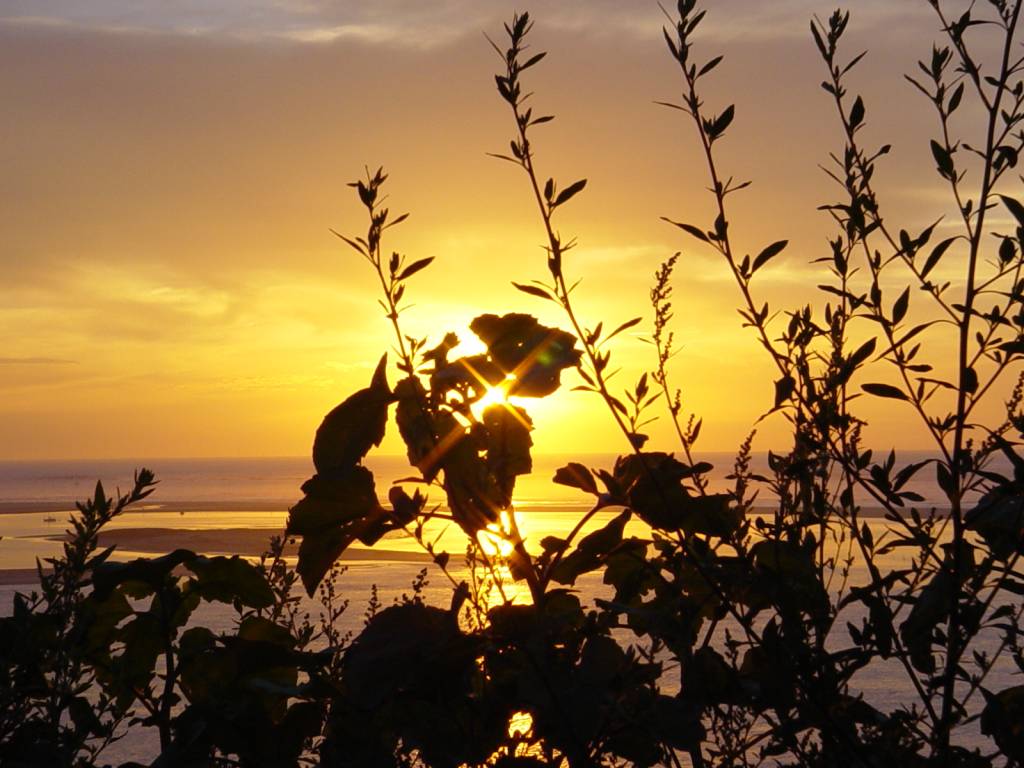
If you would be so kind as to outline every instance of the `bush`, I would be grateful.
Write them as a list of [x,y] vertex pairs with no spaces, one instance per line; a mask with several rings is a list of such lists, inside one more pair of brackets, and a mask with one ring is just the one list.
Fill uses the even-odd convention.
[[[670,382],[673,256],[658,268],[652,293],[654,368],[621,393],[612,386],[609,341],[641,320],[590,326],[575,311],[567,255],[574,244],[557,230],[554,219],[587,184],[543,181],[532,137],[551,116],[532,112],[523,78],[545,55],[526,53],[531,18],[517,15],[506,27],[496,88],[514,116],[510,154],[497,156],[522,169],[536,202],[548,253],[546,278],[517,288],[562,309],[568,331],[544,326],[528,314],[480,315],[470,326],[487,351],[453,359],[454,333],[433,347],[401,331],[406,288],[431,259],[409,261],[383,248],[387,229],[403,221],[382,205],[383,170],[353,184],[370,222],[363,237],[339,236],[370,264],[382,287],[385,313],[395,332],[398,381],[391,387],[385,355],[368,385],[327,414],[313,441],[315,470],[290,514],[285,536],[302,540],[295,570],[283,560],[281,538],[259,564],[179,550],[159,558],[117,564],[94,552],[100,527],[152,488],[152,476],[140,471],[133,493],[113,501],[101,491],[83,506],[65,555],[41,570],[41,594],[17,599],[13,616],[0,620],[3,665],[0,743],[5,765],[89,765],[126,726],[157,728],[162,753],[153,765],[590,765],[1009,766],[1024,763],[1024,687],[992,682],[1010,666],[1024,672],[1021,644],[1024,460],[1013,441],[1024,430],[1019,377],[998,423],[981,423],[977,406],[1019,370],[1024,348],[1024,204],[1002,191],[1024,141],[1024,63],[1015,57],[1020,4],[997,0],[954,16],[933,0],[945,40],[910,80],[936,108],[940,134],[929,145],[960,216],[960,232],[940,241],[936,224],[920,232],[895,229],[883,216],[873,170],[888,150],[861,144],[867,106],[848,84],[857,61],[840,50],[848,14],[811,23],[844,141],[829,172],[839,186],[839,202],[823,206],[837,224],[824,265],[823,303],[776,312],[756,298],[756,278],[787,246],[780,240],[747,257],[734,250],[729,215],[731,198],[746,187],[721,171],[719,149],[736,115],[733,105],[711,113],[701,93],[720,57],[705,58],[693,42],[704,16],[693,0],[680,0],[664,38],[683,79],[679,109],[696,128],[718,214],[712,223],[671,222],[687,236],[719,252],[738,289],[742,317],[779,371],[768,413],[792,425],[792,449],[769,456],[770,477],[750,472],[751,439],[740,448],[728,488],[711,488],[709,465],[695,457],[701,421],[684,413],[681,394]],[[519,404],[477,405],[493,386],[525,399],[556,392],[563,372],[574,372],[606,406],[628,449],[610,468],[568,463],[553,479],[593,496],[593,507],[572,531],[529,550],[511,513],[516,478],[532,471],[530,415]],[[419,594],[370,615],[363,631],[351,642],[336,629],[335,562],[354,541],[370,546],[398,528],[413,533],[454,587],[450,606],[427,606]],[[935,458],[910,464],[863,447],[857,399],[883,397],[920,419],[934,440]],[[396,485],[383,506],[363,458],[380,443],[392,416],[422,483],[444,496],[443,507]],[[466,533],[468,581],[423,533],[429,520],[447,520]],[[908,699],[886,707],[864,696],[859,671],[889,669]],[[231,604],[239,617],[235,632],[219,635],[188,620],[202,600]],[[650,449],[643,428],[659,406],[676,426],[679,454]],[[293,594],[299,580],[311,596],[320,588],[329,608],[320,627],[299,616]],[[932,472],[949,509],[923,508],[909,481]],[[610,596],[584,606],[572,588],[584,574],[597,572]],[[981,138],[956,138],[950,116],[973,100]],[[872,533],[861,499],[885,513],[885,534]],[[503,600],[506,579],[524,583],[529,600]],[[501,531],[504,555],[479,545],[485,531]],[[771,491],[771,511],[752,511],[758,489]],[[581,531],[600,514],[608,522],[585,536]],[[879,366],[889,366],[889,383],[872,381]],[[634,517],[650,535],[626,535]],[[999,228],[997,208],[1010,215],[1011,229]]]

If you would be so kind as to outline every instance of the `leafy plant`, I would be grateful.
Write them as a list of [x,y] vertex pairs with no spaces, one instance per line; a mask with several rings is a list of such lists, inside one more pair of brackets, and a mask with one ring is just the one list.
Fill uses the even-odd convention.
[[[670,255],[653,276],[652,369],[619,392],[608,343],[643,320],[604,317],[591,326],[576,309],[570,255],[576,241],[559,233],[556,217],[587,187],[584,178],[565,185],[543,175],[534,135],[554,116],[535,111],[524,83],[545,55],[528,50],[531,18],[517,14],[506,27],[496,88],[514,118],[507,161],[524,173],[547,251],[545,278],[515,287],[561,309],[567,330],[544,326],[527,313],[481,314],[469,324],[486,351],[459,357],[453,332],[434,345],[402,331],[406,292],[431,259],[410,260],[383,247],[389,228],[405,221],[383,205],[384,170],[352,183],[368,219],[364,236],[337,235],[371,265],[394,336],[397,380],[392,386],[385,354],[368,384],[326,415],[313,441],[314,474],[260,563],[180,551],[119,564],[94,551],[101,525],[151,490],[152,476],[141,471],[131,495],[83,503],[64,555],[41,572],[42,595],[17,598],[14,615],[0,621],[4,673],[0,713],[0,754],[14,766],[42,753],[55,765],[87,765],[127,726],[156,728],[162,753],[153,765],[569,765],[1015,766],[1024,763],[1024,686],[995,681],[1011,666],[1024,673],[1021,632],[1024,538],[1024,460],[1015,441],[1024,429],[1024,379],[1018,378],[996,423],[984,423],[981,408],[1024,357],[1024,207],[1005,185],[1024,144],[1024,59],[1015,58],[1021,4],[1000,0],[956,14],[930,0],[946,40],[909,80],[937,110],[939,135],[928,144],[960,217],[960,232],[939,240],[939,221],[918,232],[895,228],[886,217],[873,178],[889,147],[866,148],[867,103],[849,85],[862,54],[847,59],[841,47],[850,16],[840,11],[811,25],[844,144],[827,171],[839,186],[839,200],[821,208],[835,223],[818,300],[776,312],[758,297],[758,279],[788,248],[784,238],[744,255],[734,245],[731,201],[750,185],[722,172],[722,152],[741,109],[706,107],[704,88],[723,57],[703,59],[695,41],[706,13],[692,0],[679,0],[664,39],[682,80],[679,110],[697,132],[716,211],[711,223],[665,218],[695,245],[718,253],[737,287],[742,318],[778,371],[764,417],[789,420],[792,448],[769,453],[767,477],[752,472],[753,432],[740,447],[726,488],[715,488],[697,447],[703,421],[684,412],[681,390],[673,387],[673,274],[685,254]],[[494,387],[521,398],[549,397],[565,375],[580,377],[579,389],[596,395],[623,436],[624,453],[608,468],[569,462],[552,479],[594,499],[572,530],[528,547],[515,522],[516,478],[532,472],[532,419],[520,404],[480,405]],[[397,529],[415,537],[453,587],[449,605],[425,604],[422,573],[409,595],[384,608],[375,591],[358,636],[341,634],[337,559],[355,542],[370,546]],[[910,463],[867,449],[857,401],[879,397],[917,417],[934,441],[935,458]],[[385,504],[363,459],[396,427],[416,475],[389,488]],[[218,634],[189,620],[201,600],[233,606],[235,630]],[[881,669],[902,680],[903,700],[883,703],[864,690],[862,673]],[[673,425],[679,453],[651,449],[644,430],[660,406]],[[437,521],[465,534],[466,568],[456,567],[430,531]],[[927,508],[910,482],[932,472],[949,509]],[[951,116],[973,101],[982,136],[958,138]],[[586,574],[599,574],[608,593],[585,605],[575,588]],[[298,609],[297,584],[325,605],[319,625]],[[294,570],[283,555],[286,539],[301,539]],[[886,522],[880,533],[864,504],[881,510]],[[510,581],[525,585],[524,598],[510,599]]]

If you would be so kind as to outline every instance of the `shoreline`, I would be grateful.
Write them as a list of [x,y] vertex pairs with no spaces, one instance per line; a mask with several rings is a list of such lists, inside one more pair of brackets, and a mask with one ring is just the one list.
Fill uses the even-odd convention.
[[[270,536],[276,533],[275,529],[232,528],[208,529],[137,528],[109,529],[100,534],[99,549],[116,545],[114,556],[117,561],[128,561],[141,557],[159,556],[178,548],[188,549],[207,556],[239,556],[247,558],[259,558],[267,550]],[[433,561],[426,553],[382,548],[367,548],[354,544],[342,554],[341,560],[349,562],[398,563],[416,563],[427,564]],[[38,571],[34,568],[0,568],[0,586],[33,586],[38,584]],[[20,538],[60,542],[66,539],[65,534],[19,537]],[[283,556],[291,558],[297,557],[297,543],[288,543]]]
[[[145,504],[129,507],[124,514],[179,513],[187,520],[186,514],[200,515],[206,512],[287,514],[292,506],[297,503],[298,499],[289,502],[257,500],[207,501],[172,501],[155,504]],[[0,501],[0,516],[10,515],[17,516],[36,514],[67,515],[77,512],[74,501]],[[525,501],[516,505],[516,510],[525,513],[566,512],[587,512],[591,508],[589,503],[566,501]],[[862,507],[859,512],[862,517],[872,519],[883,519],[886,511],[879,507]],[[949,510],[946,506],[917,503],[903,508],[908,514],[910,509],[915,508],[922,512],[934,509],[940,514]],[[769,504],[755,504],[751,510],[754,514],[771,514],[775,507]],[[55,522],[67,522],[62,518]]]

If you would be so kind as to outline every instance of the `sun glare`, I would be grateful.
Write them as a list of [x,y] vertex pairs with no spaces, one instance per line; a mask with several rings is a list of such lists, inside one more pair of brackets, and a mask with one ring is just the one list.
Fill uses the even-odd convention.
[[501,385],[489,388],[485,395],[474,405],[482,411],[493,405],[504,404],[508,402],[507,390],[504,386]]
[[501,510],[499,522],[488,525],[486,529],[479,531],[477,535],[478,541],[484,553],[491,557],[498,556],[507,557],[513,552],[513,546],[510,540],[512,526],[511,513],[507,510]]

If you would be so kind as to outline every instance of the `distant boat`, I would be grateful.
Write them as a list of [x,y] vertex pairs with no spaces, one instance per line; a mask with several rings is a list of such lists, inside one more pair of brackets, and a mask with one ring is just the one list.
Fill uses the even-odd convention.
[[48,515],[43,518],[43,521],[48,523],[57,522],[57,518],[52,515]]

